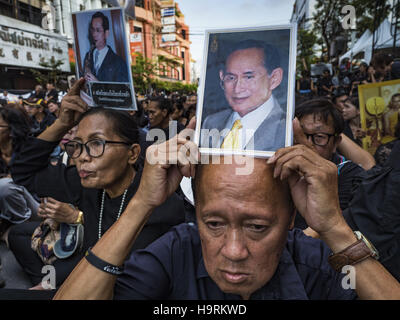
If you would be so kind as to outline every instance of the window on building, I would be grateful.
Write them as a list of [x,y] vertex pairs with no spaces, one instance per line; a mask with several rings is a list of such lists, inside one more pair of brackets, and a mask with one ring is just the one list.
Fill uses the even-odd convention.
[[145,0],[136,0],[135,5],[135,6],[143,8],[145,8]]
[[134,26],[134,32],[142,32],[142,28],[140,27]]
[[181,30],[182,38],[186,40],[186,30],[183,29]]
[[14,12],[13,8],[14,8],[13,4],[13,0],[0,0],[0,15],[6,15],[4,16],[14,17]]
[[17,19],[33,24],[40,26],[42,25],[42,21],[43,15],[40,8],[35,7],[28,4],[26,4],[20,1],[18,1],[18,15]]

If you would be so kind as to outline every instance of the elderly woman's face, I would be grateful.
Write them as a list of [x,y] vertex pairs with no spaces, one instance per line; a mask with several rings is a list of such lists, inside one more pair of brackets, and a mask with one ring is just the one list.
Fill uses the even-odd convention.
[[[95,158],[89,155],[84,147],[79,157],[74,160],[80,177],[82,186],[87,188],[106,189],[116,189],[127,176],[131,176],[132,168],[129,162],[130,151],[127,145],[121,144],[106,144],[105,145],[103,156]],[[95,114],[86,117],[79,123],[76,135],[73,140],[82,143],[86,143],[91,140],[95,139],[99,139],[111,141],[126,142],[114,132],[113,127],[109,120],[100,114]]]

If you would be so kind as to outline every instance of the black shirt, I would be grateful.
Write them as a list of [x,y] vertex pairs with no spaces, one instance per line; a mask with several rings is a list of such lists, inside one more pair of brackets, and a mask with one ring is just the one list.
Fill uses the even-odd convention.
[[56,119],[56,117],[51,113],[46,110],[45,113],[45,115],[41,122],[38,122],[34,116],[31,116],[32,124],[31,131],[34,136],[38,136],[39,135],[48,127],[53,124]]
[[[49,157],[58,142],[49,142],[35,138],[29,138],[27,142],[23,145],[20,152],[15,158],[11,168],[11,172],[15,183],[25,186],[29,191],[37,193],[39,197],[52,197],[59,201],[72,204],[78,207],[84,214],[84,249],[94,246],[98,239],[98,231],[101,201],[103,190],[83,188],[81,182],[75,166],[67,166],[60,164],[56,166],[48,165]],[[185,212],[182,199],[174,194],[155,210],[142,230],[133,248],[143,248],[167,231],[174,225],[184,222]],[[104,209],[102,223],[102,234],[111,227],[116,220],[121,203],[122,195],[112,199],[105,195]],[[141,174],[141,170],[135,174],[134,180],[128,189],[122,212],[126,207],[129,201],[135,194],[139,185]]]
[[[205,300],[236,300],[241,299],[240,295],[224,293],[211,278],[207,272],[202,255],[201,242],[196,225],[186,223],[175,227],[145,249],[134,251],[124,264],[124,274],[118,277],[114,291],[114,299],[140,299]],[[333,270],[328,263],[328,257],[331,252],[329,248],[320,240],[305,236],[301,230],[296,229],[288,233],[287,242],[280,259],[277,269],[269,282],[252,294],[250,299],[255,300],[290,300],[347,299],[355,299],[357,294],[351,289],[343,289],[341,283],[344,275]]]

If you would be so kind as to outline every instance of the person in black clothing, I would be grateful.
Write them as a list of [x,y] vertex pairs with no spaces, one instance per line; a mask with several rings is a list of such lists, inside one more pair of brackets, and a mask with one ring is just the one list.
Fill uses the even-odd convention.
[[392,151],[395,145],[399,142],[400,138],[400,122],[398,122],[395,128],[395,132],[394,134],[396,138],[396,139],[384,144],[380,145],[375,152],[374,157],[377,165],[382,167],[383,166],[384,166]]
[[343,133],[353,141],[362,147],[362,143],[361,139],[365,137],[365,132],[361,128],[360,115],[359,106],[359,102],[358,98],[354,97],[353,98],[349,98],[344,101],[343,107],[344,107],[342,111],[343,117],[345,121],[345,127]]
[[352,96],[358,96],[358,85],[364,84],[368,83],[368,79],[369,77],[367,70],[368,70],[368,65],[365,61],[360,64],[359,70],[353,74],[352,83],[351,89],[349,95]]
[[[332,102],[326,99],[319,98],[310,100],[296,107],[295,115],[299,120],[304,133],[313,144],[315,149],[318,153],[322,157],[333,162],[338,167],[338,189],[340,206],[342,210],[347,208],[351,199],[353,184],[357,176],[364,171],[361,167],[337,153],[336,150],[341,140],[341,134],[344,128],[344,120],[342,114]],[[300,215],[296,215],[295,226],[304,230],[307,226],[304,220]]]
[[40,134],[55,121],[56,117],[51,113],[47,110],[47,106],[46,102],[42,99],[32,100],[24,102],[29,114],[30,114],[32,122],[32,126],[31,131],[34,136],[38,136]]
[[[80,79],[62,101],[60,116],[54,123],[37,138],[30,138],[22,147],[11,168],[13,178],[29,190],[34,191],[41,197],[51,197],[59,201],[72,204],[77,208],[70,220],[84,225],[83,250],[64,260],[56,260],[54,264],[56,271],[56,285],[59,286],[82,257],[88,248],[93,246],[120,216],[139,186],[141,171],[137,170],[136,163],[140,150],[138,129],[134,120],[127,112],[102,108],[93,108],[87,112],[87,105],[79,98],[79,92],[84,84],[84,79]],[[144,226],[136,244],[133,249],[143,248],[167,231],[172,226],[184,221],[185,214],[183,204],[179,197],[172,195],[153,213],[152,217]],[[20,228],[11,228],[9,236],[10,246],[19,262],[31,278],[33,283],[41,280],[43,263],[36,253],[30,249],[31,235],[37,225],[26,225]],[[49,156],[59,141],[78,121],[79,125],[75,138],[65,144],[66,153],[74,160],[75,166],[67,166],[60,164],[56,166],[48,165]],[[54,218],[52,213],[48,211],[48,217]]]
[[54,84],[49,82],[49,83],[46,84],[46,89],[47,89],[45,93],[45,98],[44,98],[46,103],[48,103],[51,101],[58,102],[58,92],[55,87]]
[[318,95],[321,96],[329,96],[332,94],[333,90],[333,86],[329,70],[327,69],[326,68],[323,72],[323,74],[322,78],[320,78],[317,85],[318,89]]
[[313,95],[315,90],[313,81],[312,80],[310,76],[310,72],[305,70],[302,71],[302,76],[301,78],[297,80],[297,92],[304,97],[311,98]]
[[160,140],[164,141],[168,140],[181,131],[185,127],[179,122],[171,121],[170,116],[172,109],[172,105],[171,100],[162,96],[154,96],[149,98],[149,104],[146,110],[146,114],[148,115],[150,129],[160,129],[165,133],[165,138],[160,136],[159,135],[158,131],[152,131],[155,133],[150,135],[155,137],[154,141],[162,142]]
[[[19,224],[35,216],[39,204],[29,192],[23,186],[16,184],[10,176],[10,164],[18,152],[20,147],[27,138],[30,132],[30,120],[24,109],[17,104],[8,104],[0,109],[0,240],[6,240],[8,232],[11,226],[15,224]],[[5,280],[0,277],[0,287],[5,286]],[[1,268],[1,259],[0,261],[0,270]]]
[[28,98],[28,100],[35,99],[44,99],[45,97],[45,92],[43,91],[43,87],[40,85],[36,85],[34,90],[33,90]]

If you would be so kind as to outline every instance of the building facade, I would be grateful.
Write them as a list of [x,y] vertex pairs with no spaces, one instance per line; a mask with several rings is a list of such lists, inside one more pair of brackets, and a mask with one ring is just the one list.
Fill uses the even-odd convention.
[[[61,68],[64,74],[74,74],[76,70],[71,70],[70,63],[75,61],[73,49],[73,32],[71,12],[109,8],[118,4],[118,0],[0,0],[0,75],[0,89],[23,89],[32,88],[36,82],[30,69],[47,69],[39,65],[41,61],[52,58],[63,61]],[[158,78],[162,80],[171,81],[191,82],[189,27],[185,24],[184,17],[176,2],[168,0],[135,0],[135,18],[126,15],[126,31],[131,54],[131,63],[135,63],[136,53],[140,53],[147,58],[158,64],[159,70]],[[173,13],[166,16],[164,11],[169,8],[174,8]]]
[[61,61],[60,69],[65,73],[70,73],[70,65],[68,53],[68,43],[67,38],[53,31],[49,30],[48,25],[47,15],[42,13],[42,9],[46,6],[46,2],[41,0],[0,0],[0,89],[32,89],[36,82],[34,75],[31,70],[42,70],[50,69],[45,65],[51,65],[51,61]]

